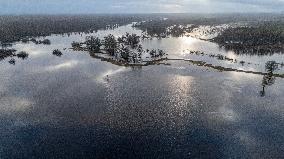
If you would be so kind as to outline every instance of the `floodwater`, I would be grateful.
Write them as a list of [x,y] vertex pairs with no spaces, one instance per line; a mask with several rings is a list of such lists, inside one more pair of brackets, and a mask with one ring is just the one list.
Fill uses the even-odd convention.
[[[46,38],[51,40],[52,46],[16,43],[13,47],[19,51],[23,50],[29,53],[28,59],[24,60],[17,59],[15,65],[8,64],[8,58],[0,62],[0,158],[179,158],[284,158],[284,79],[280,78],[272,79],[269,85],[263,85],[264,76],[237,72],[222,72],[208,68],[196,66],[186,61],[170,61],[170,65],[155,65],[143,67],[123,67],[93,58],[87,52],[76,52],[65,48],[71,47],[71,42],[84,40],[84,36],[74,35],[68,36],[54,35]],[[221,49],[216,44],[187,37],[180,38],[156,39],[143,41],[143,46],[147,48],[163,49],[172,57],[199,59],[216,64],[235,67],[242,69],[262,70],[266,61],[273,60],[280,62],[284,61],[280,55],[264,56],[239,56]],[[185,53],[186,49],[203,51],[233,56],[238,59],[250,60],[260,65],[241,65]],[[134,30],[129,26],[123,26],[114,30],[100,31],[93,34],[101,37],[108,34],[122,35],[126,32],[141,34],[140,30]],[[52,55],[52,49],[59,49],[63,50],[63,56],[59,57]]]

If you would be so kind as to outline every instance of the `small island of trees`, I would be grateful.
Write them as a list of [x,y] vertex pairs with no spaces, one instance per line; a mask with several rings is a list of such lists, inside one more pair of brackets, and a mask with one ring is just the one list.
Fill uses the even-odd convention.
[[165,53],[164,51],[159,49],[155,50],[155,49],[151,50],[147,49],[145,50],[140,43],[140,39],[141,37],[135,34],[131,34],[127,33],[126,34],[120,37],[116,38],[114,35],[110,34],[101,39],[97,37],[91,36],[86,37],[85,42],[82,43],[76,42],[71,43],[73,50],[81,50],[88,51],[92,56],[96,56],[100,58],[111,59],[112,59],[121,64],[126,64],[131,65],[138,64],[142,64],[147,61],[144,60],[142,56],[144,55],[148,57],[145,58],[152,58],[146,62],[161,60],[162,60],[166,54]]
[[11,58],[10,59],[8,62],[13,65],[15,65],[16,62],[15,57],[16,57],[23,60],[27,59],[29,55],[28,53],[24,51],[21,51],[17,53],[16,54],[17,50],[13,49],[3,48],[1,49],[0,50],[0,61],[1,61],[7,58]]

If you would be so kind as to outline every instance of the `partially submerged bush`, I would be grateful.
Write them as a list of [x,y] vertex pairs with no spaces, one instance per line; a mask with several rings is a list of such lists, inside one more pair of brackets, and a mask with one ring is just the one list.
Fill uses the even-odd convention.
[[71,44],[73,48],[80,48],[81,46],[82,45],[78,42],[73,41]]
[[43,39],[45,40],[38,42],[45,45],[50,45],[51,43],[49,39]]
[[127,45],[129,45],[133,48],[137,46],[140,42],[140,37],[135,34],[132,34],[126,33],[126,39]]
[[14,49],[0,49],[0,60],[2,60],[8,57],[12,57],[16,55],[15,54],[16,50]]
[[53,50],[53,55],[58,56],[59,57],[63,55],[61,51],[57,49]]
[[267,62],[266,63],[265,68],[268,73],[272,73],[271,74],[279,68],[278,64],[279,66],[279,64],[274,61],[269,61]]
[[29,54],[27,52],[23,51],[19,52],[16,56],[19,58],[24,59],[28,58]]
[[110,34],[108,36],[104,37],[104,45],[105,49],[107,52],[108,53],[112,56],[114,56],[114,55],[117,50],[118,45],[117,42],[116,37],[115,39],[114,35]]
[[23,38],[21,41],[21,42],[26,43],[30,42],[29,41],[29,39],[27,38]]
[[99,52],[101,49],[102,44],[100,39],[97,37],[92,36],[88,36],[87,38],[86,36],[86,43],[85,41],[88,50],[94,52]]
[[13,57],[12,59],[9,60],[9,63],[13,65],[15,65],[16,61]]
[[38,42],[35,38],[32,38],[29,40],[35,44],[38,44]]

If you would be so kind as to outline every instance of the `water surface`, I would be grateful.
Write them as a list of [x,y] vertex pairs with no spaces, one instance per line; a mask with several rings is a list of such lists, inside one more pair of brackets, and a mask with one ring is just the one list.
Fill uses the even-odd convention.
[[[59,35],[48,37],[51,41],[51,46],[17,43],[14,47],[18,50],[26,50],[30,55],[27,60],[17,60],[15,65],[10,65],[7,59],[0,62],[0,158],[146,158],[283,158],[284,144],[284,98],[284,79],[276,78],[273,85],[265,86],[265,95],[260,95],[263,88],[263,76],[236,72],[220,72],[212,69],[196,66],[184,61],[170,61],[171,65],[156,65],[144,67],[122,67],[93,58],[87,52],[75,52],[68,49],[63,50],[63,56],[59,57],[52,55],[52,49],[58,49],[69,48],[72,41],[84,40],[84,36],[77,35],[63,37]],[[150,48],[163,48],[171,57],[202,58],[182,51],[188,49],[228,54],[215,44],[191,38],[183,37],[149,41],[143,41],[144,46]],[[240,59],[256,59],[255,63],[259,63],[259,67],[236,65],[208,58],[202,60],[210,60],[224,66],[228,65],[245,69],[262,69],[263,61],[270,60],[284,60],[279,54],[267,57],[246,57],[233,55]],[[114,30],[100,31],[94,34],[101,36],[112,33],[118,36],[128,32],[140,33],[140,30],[134,30],[127,25]]]

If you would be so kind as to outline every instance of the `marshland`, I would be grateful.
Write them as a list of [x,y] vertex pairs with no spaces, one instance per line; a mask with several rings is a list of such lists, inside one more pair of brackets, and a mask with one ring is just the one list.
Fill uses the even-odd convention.
[[284,144],[284,37],[284,14],[262,13],[260,14],[124,14],[56,15],[0,15],[0,108],[0,158],[175,158],[283,158]]

